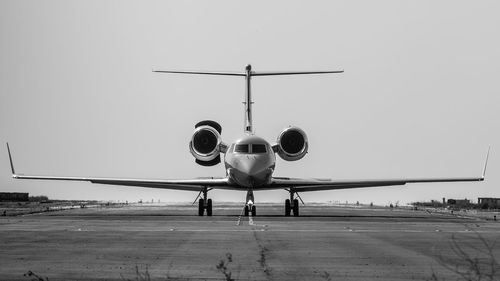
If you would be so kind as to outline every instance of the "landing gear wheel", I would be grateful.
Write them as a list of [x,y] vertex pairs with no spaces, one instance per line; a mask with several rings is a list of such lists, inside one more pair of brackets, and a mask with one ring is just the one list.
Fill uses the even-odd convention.
[[291,208],[290,204],[290,200],[288,199],[286,199],[285,202],[285,216],[290,216]]
[[298,199],[294,199],[293,202],[293,213],[295,217],[298,217],[299,215],[299,203]]
[[252,211],[251,209],[252,217],[254,217],[256,216],[256,207],[254,206],[252,206]]
[[207,216],[212,216],[212,199],[208,199],[207,202],[206,210]]
[[245,206],[244,209],[244,216],[249,216],[249,210],[248,206]]
[[199,205],[198,214],[199,216],[203,216],[204,214],[204,199],[199,199]]

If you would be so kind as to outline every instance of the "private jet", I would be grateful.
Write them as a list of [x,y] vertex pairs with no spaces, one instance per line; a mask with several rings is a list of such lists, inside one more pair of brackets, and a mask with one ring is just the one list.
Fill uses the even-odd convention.
[[226,177],[170,180],[144,179],[110,178],[44,176],[17,174],[14,167],[9,144],[7,146],[13,179],[48,180],[82,181],[98,184],[181,190],[199,192],[193,204],[198,200],[198,216],[212,216],[212,199],[208,198],[208,192],[215,189],[237,190],[246,192],[244,211],[245,216],[256,216],[256,209],[254,195],[254,191],[277,190],[285,190],[289,192],[289,198],[284,201],[284,216],[299,216],[299,199],[304,203],[300,197],[299,193],[304,192],[358,188],[389,186],[398,186],[411,183],[452,182],[484,181],[489,152],[489,148],[481,177],[447,178],[435,178],[375,180],[334,180],[279,177],[273,176],[276,165],[276,154],[285,161],[296,161],[302,159],[308,152],[309,145],[307,136],[304,130],[294,126],[287,127],[279,133],[276,142],[271,143],[255,134],[252,119],[251,78],[261,76],[319,74],[329,74],[342,73],[344,70],[303,72],[253,72],[251,65],[247,65],[244,72],[217,72],[152,70],[159,73],[209,75],[217,75],[236,76],[244,78],[246,87],[244,105],[244,131],[242,137],[231,143],[224,143],[221,136],[222,128],[220,124],[211,120],[205,120],[197,123],[189,145],[189,149],[197,164],[204,166],[214,166],[222,162],[221,155],[224,160]]

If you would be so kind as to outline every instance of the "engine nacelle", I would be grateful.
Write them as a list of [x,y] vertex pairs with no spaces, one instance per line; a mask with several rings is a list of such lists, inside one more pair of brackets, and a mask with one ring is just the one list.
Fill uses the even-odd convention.
[[287,161],[294,161],[298,160],[302,158],[307,154],[308,148],[308,141],[306,133],[298,127],[288,127],[282,131],[278,137],[276,147],[276,151],[281,158]]
[[196,124],[194,133],[190,142],[189,146],[191,154],[195,157],[197,163],[204,166],[213,166],[221,162],[220,155],[221,151],[221,147],[222,141],[220,131],[221,133],[221,126],[214,121],[206,120],[208,121],[202,121]]

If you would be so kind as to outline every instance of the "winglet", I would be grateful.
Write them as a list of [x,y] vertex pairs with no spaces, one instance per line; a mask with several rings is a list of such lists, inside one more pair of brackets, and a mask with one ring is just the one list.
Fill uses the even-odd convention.
[[489,146],[485,162],[482,174],[482,180],[484,180],[487,167],[489,155],[491,146]]
[[13,178],[16,178],[17,176],[15,172],[14,166],[13,163],[11,154],[8,142],[5,144],[7,144],[7,148],[9,156],[10,163],[12,175]]

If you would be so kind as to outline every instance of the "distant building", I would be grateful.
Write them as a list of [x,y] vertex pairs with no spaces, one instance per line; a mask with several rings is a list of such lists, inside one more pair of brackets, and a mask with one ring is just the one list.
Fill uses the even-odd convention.
[[499,209],[500,207],[500,198],[478,198],[478,204],[480,208],[485,209]]
[[466,205],[470,204],[470,200],[466,199],[448,199],[447,202],[448,205]]
[[23,201],[29,201],[29,193],[25,193],[7,192],[0,192],[0,201],[4,201],[2,202],[8,201],[12,201],[16,202]]

